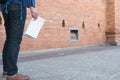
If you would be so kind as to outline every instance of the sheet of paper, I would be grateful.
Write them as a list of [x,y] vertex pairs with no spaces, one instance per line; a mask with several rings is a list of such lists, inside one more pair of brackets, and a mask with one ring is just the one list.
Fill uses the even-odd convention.
[[39,17],[35,20],[33,19],[31,19],[31,21],[26,30],[24,34],[24,35],[33,39],[36,39],[37,38],[40,31],[45,21],[43,18]]

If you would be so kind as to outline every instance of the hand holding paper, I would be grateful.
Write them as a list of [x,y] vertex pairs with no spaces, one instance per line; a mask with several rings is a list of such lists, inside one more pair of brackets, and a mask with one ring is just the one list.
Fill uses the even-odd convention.
[[39,17],[38,18],[34,20],[34,19],[33,17],[30,23],[27,28],[27,29],[24,35],[29,37],[33,39],[36,39],[37,38],[40,31],[45,21],[43,18]]
[[34,7],[30,7],[31,14],[33,18],[37,19],[38,17],[38,12],[36,8]]

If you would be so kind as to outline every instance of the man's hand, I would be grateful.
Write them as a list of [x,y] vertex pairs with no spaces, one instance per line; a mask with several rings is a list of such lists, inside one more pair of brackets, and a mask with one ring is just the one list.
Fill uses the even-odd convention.
[[30,7],[31,14],[33,18],[37,19],[38,17],[38,12],[36,8],[34,7]]
[[0,16],[2,16],[2,12],[0,10]]

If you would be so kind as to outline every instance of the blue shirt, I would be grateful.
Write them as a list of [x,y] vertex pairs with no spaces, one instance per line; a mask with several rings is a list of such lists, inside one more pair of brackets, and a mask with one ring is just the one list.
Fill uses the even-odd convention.
[[[22,0],[23,5],[29,8],[30,7],[32,6],[35,7],[35,0]],[[5,8],[6,4],[5,2],[4,4],[0,4],[0,11]],[[20,2],[20,0],[11,0],[12,4],[13,3],[19,4]]]

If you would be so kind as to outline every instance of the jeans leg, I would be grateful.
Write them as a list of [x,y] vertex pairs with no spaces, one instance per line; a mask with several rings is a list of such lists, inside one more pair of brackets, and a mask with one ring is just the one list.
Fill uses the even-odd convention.
[[[22,38],[24,27],[26,16],[26,7],[23,6],[23,12],[22,10],[23,14],[23,18],[24,19],[20,20],[20,11],[19,6],[21,5],[17,4],[13,4],[12,2],[8,8],[8,13],[7,15],[3,9],[3,16],[5,20],[6,36],[6,40],[4,45],[3,54],[3,68],[4,68],[3,70],[7,71],[8,75],[10,76],[16,74],[17,74],[18,70],[17,63],[18,56],[20,48],[20,44],[22,40]],[[7,22],[9,22],[9,25],[7,25]]]
[[[6,53],[7,49],[7,42],[8,41],[5,41],[3,49],[3,53],[2,51],[3,55],[2,53],[3,65],[3,71],[7,72],[7,66],[6,68],[7,64],[6,66],[7,59],[6,55],[7,57],[7,51]],[[7,34],[10,34],[8,33],[9,31],[10,26],[9,28],[10,24],[10,22],[8,14],[6,14],[3,10],[2,12],[4,19],[5,24],[4,22],[6,34],[6,40],[7,40],[7,36],[9,36]]]

